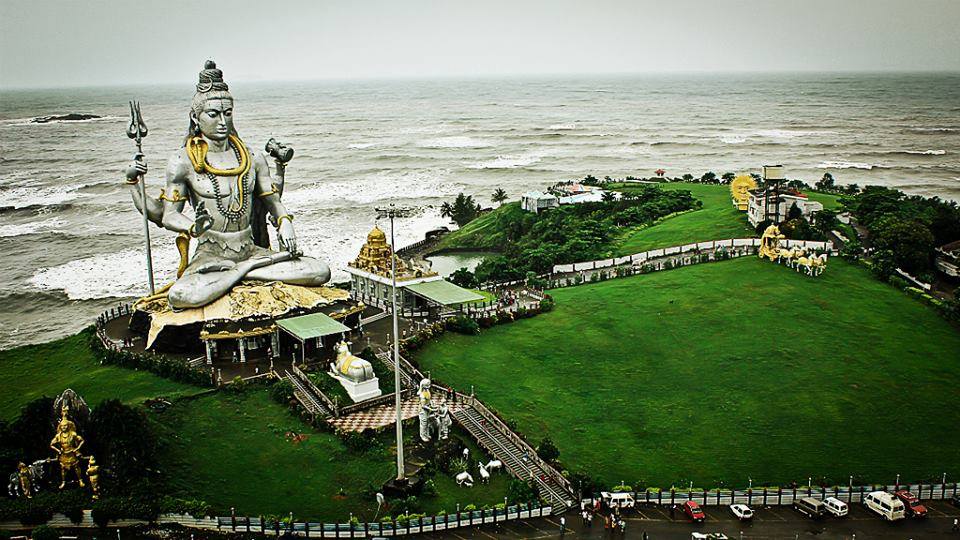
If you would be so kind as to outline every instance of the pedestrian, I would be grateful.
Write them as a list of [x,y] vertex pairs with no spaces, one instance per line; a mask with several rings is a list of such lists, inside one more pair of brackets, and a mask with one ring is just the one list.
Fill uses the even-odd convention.
[[672,520],[675,516],[676,506],[675,504],[670,507],[670,516]]
[[642,540],[649,540],[649,537],[646,531],[643,531],[642,538]]
[[953,523],[952,530],[953,532],[957,532],[960,528],[960,522],[958,522],[958,518],[954,518]]
[[561,516],[560,519],[560,535],[563,536],[565,535],[565,526],[566,522],[565,520],[565,516]]
[[618,523],[621,535],[625,535],[626,529],[626,521],[621,518]]

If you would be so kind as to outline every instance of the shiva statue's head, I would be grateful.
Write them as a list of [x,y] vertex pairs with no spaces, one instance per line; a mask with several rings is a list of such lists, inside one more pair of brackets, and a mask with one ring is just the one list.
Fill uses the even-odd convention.
[[216,68],[215,62],[208,60],[199,75],[199,81],[196,87],[197,91],[192,99],[187,138],[201,135],[211,141],[222,141],[227,139],[230,134],[235,134],[233,122],[233,99],[228,90],[228,86],[223,80],[222,70]]

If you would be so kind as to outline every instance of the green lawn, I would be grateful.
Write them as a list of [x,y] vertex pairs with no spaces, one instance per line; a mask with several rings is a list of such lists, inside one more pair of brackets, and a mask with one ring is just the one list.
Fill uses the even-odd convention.
[[757,485],[822,479],[843,484],[852,473],[858,481],[893,481],[897,473],[910,480],[960,476],[960,412],[953,398],[960,386],[960,333],[923,305],[869,275],[864,269],[834,258],[823,275],[815,279],[752,257],[553,291],[558,304],[553,312],[484,331],[478,336],[446,335],[417,354],[418,363],[445,383],[461,388],[475,387],[478,396],[510,418],[534,443],[547,434],[558,444],[563,462],[613,483],[643,481],[651,485],[746,485],[748,477]]
[[[748,222],[745,213],[734,208],[731,201],[729,186],[686,183],[664,183],[657,185],[666,190],[688,190],[704,204],[702,209],[671,217],[650,227],[625,232],[615,245],[614,255],[618,256],[634,254],[649,250],[675,246],[695,242],[756,236],[755,232]],[[822,203],[826,209],[835,209],[840,207],[836,196],[816,193],[810,193],[808,197]],[[626,184],[618,184],[615,190],[628,192],[632,189],[645,189],[646,185]]]
[[10,420],[16,417],[26,403],[44,396],[55,397],[68,388],[75,389],[91,407],[105,399],[118,398],[128,403],[137,403],[149,398],[160,396],[175,397],[200,391],[198,387],[172,381],[146,372],[99,364],[87,345],[88,333],[83,333],[40,345],[33,345],[0,351],[0,416],[0,420]]
[[[155,417],[166,445],[163,464],[164,472],[179,495],[203,499],[222,511],[234,506],[239,515],[286,514],[292,511],[298,519],[346,520],[351,512],[363,519],[373,519],[376,508],[375,499],[360,493],[368,486],[379,487],[395,473],[395,453],[389,441],[385,449],[362,452],[351,451],[333,434],[315,432],[289,413],[284,407],[272,401],[266,389],[253,387],[241,396],[224,392],[180,403]],[[422,499],[424,510],[431,513],[443,509],[453,513],[457,504],[496,504],[506,494],[507,478],[503,474],[488,486],[476,486],[471,489],[456,486],[454,481],[439,473],[434,477],[439,496]],[[307,440],[296,444],[287,439],[287,432],[307,433]],[[482,457],[471,441],[472,457]],[[471,459],[472,470],[476,480],[476,459]],[[380,514],[397,514],[397,508]],[[413,437],[413,430],[408,429],[406,435]],[[393,441],[387,433],[382,439]]]

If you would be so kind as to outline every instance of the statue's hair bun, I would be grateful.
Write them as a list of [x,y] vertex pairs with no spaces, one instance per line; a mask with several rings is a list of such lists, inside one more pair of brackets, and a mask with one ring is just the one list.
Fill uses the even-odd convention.
[[216,63],[211,60],[207,60],[204,65],[204,69],[199,74],[199,80],[197,86],[197,92],[203,93],[208,92],[213,90],[224,91],[228,90],[228,86],[223,80],[223,74],[221,70],[216,68]]

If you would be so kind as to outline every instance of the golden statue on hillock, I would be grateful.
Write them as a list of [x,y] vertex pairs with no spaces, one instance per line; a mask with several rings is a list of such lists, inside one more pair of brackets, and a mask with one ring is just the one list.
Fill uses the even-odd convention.
[[779,242],[786,237],[781,233],[778,226],[774,224],[770,224],[764,231],[761,237],[761,244],[757,254],[761,258],[767,258],[771,261],[776,261],[780,255]]
[[72,471],[77,477],[78,482],[81,487],[85,486],[79,463],[81,458],[80,451],[84,443],[84,438],[77,433],[75,423],[68,418],[69,408],[65,403],[61,410],[61,419],[58,424],[56,433],[50,444],[50,448],[56,452],[61,471],[61,482],[58,488],[63,489],[66,483],[68,473]]
[[730,186],[731,196],[733,204],[739,211],[744,211],[748,210],[749,204],[750,190],[757,189],[757,184],[754,178],[748,174],[744,174],[736,177],[731,181]]

